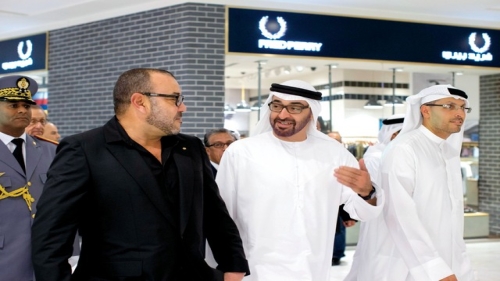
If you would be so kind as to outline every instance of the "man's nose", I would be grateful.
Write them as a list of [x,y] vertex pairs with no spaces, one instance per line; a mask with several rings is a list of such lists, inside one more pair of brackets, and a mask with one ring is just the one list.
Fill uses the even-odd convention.
[[29,111],[30,110],[22,106],[19,106],[17,109],[18,113],[25,113]]
[[286,107],[283,107],[278,116],[282,119],[284,119],[284,117],[289,117],[290,115],[290,114],[287,109]]
[[187,108],[184,102],[182,103],[178,106],[178,111],[180,112],[184,112],[188,109]]

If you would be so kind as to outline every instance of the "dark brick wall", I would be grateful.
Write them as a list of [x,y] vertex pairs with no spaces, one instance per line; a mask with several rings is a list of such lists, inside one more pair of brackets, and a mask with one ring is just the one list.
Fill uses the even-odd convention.
[[497,236],[500,235],[500,74],[495,75],[480,76],[480,103],[481,113],[480,111],[479,140],[480,153],[479,162],[479,173],[480,177],[478,185],[479,191],[479,210],[490,214],[490,233]]
[[102,125],[113,115],[112,92],[114,84],[121,73],[129,69],[139,67],[165,68],[175,74],[182,88],[187,110],[183,118],[182,132],[201,137],[208,129],[222,127],[224,120],[223,110],[224,104],[224,80],[225,10],[224,6],[207,4],[188,3],[183,4],[51,31],[49,37],[49,117],[58,127],[62,136],[66,136],[88,130]]

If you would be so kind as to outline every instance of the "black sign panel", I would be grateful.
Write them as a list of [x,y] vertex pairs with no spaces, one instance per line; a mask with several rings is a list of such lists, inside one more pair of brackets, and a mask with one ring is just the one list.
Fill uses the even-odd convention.
[[46,66],[47,46],[47,33],[36,35],[3,41],[0,41],[0,74],[12,73],[36,70],[44,70],[48,67]]
[[334,16],[259,10],[228,8],[228,53],[243,53],[289,55],[395,61],[441,64],[466,65],[489,67],[500,67],[500,30],[480,28],[437,25],[381,20]]

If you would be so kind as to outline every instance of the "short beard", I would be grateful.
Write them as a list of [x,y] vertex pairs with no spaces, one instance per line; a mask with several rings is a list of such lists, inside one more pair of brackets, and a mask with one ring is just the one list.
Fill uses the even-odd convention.
[[[180,132],[180,128],[176,128],[174,124],[175,120],[172,118],[166,118],[161,114],[165,113],[163,111],[159,109],[159,107],[156,102],[152,99],[151,104],[151,113],[146,117],[146,121],[148,124],[154,126],[166,134],[164,135],[175,135],[179,133]],[[178,116],[174,116],[174,118],[176,117]]]
[[[296,121],[292,119],[279,119],[277,116],[274,120],[270,120],[271,122],[273,131],[276,136],[283,137],[290,137],[301,131],[304,127],[306,127],[311,120],[312,116],[312,112],[309,112],[308,116],[304,119],[302,120]],[[279,121],[290,121],[294,123],[292,128],[288,130],[281,130],[276,127],[276,123]]]

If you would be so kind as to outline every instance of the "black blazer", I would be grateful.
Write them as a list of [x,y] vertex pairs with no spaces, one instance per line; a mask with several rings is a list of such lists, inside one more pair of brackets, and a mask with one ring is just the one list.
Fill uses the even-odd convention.
[[[57,154],[49,171],[43,194],[38,205],[38,210],[32,230],[33,260],[37,281],[59,280],[222,280],[222,273],[211,268],[205,262],[205,236],[209,242],[221,271],[249,272],[240,237],[236,226],[230,217],[213,178],[209,160],[202,143],[198,138],[181,134],[177,135],[178,142],[170,152],[178,170],[180,198],[179,205],[180,218],[175,218],[168,210],[165,199],[154,177],[137,151],[124,143],[118,131],[119,122],[114,118],[102,127],[66,138],[58,145]],[[67,260],[71,255],[72,240],[78,228],[82,237],[82,247],[78,265],[72,278]],[[175,266],[179,266],[182,276],[173,279],[169,273]],[[169,256],[173,249],[178,249],[181,255]]]

